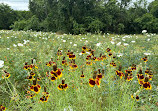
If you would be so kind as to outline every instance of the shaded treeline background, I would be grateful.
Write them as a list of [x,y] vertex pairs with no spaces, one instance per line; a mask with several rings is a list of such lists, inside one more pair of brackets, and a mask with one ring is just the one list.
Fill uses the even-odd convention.
[[4,4],[0,4],[0,29],[26,30],[45,31],[49,31],[63,33],[81,34],[84,33],[89,32],[93,33],[97,32],[108,33],[106,32],[120,34],[124,33],[129,34],[137,33],[141,33],[142,30],[146,30],[151,33],[158,33],[158,0],[156,0],[147,5],[147,0],[139,0],[133,3],[131,0],[123,0],[119,1],[115,0],[29,0],[29,11],[17,11],[10,8],[10,6]]

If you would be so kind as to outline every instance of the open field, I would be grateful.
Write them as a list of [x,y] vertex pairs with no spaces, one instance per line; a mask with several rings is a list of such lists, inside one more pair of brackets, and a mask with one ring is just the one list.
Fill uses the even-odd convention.
[[95,35],[91,34],[81,35],[59,35],[50,32],[14,31],[0,30],[0,77],[0,105],[6,107],[6,111],[80,111],[134,111],[158,111],[158,35],[154,34],[130,35],[118,35],[108,34],[100,35],[102,34]]

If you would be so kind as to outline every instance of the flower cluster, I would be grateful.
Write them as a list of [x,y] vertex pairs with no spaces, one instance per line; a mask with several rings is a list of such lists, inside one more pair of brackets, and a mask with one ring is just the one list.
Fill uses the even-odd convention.
[[51,61],[47,62],[46,65],[47,66],[51,67],[52,66],[56,63],[54,61],[53,63],[53,58],[51,58]]
[[10,77],[10,73],[8,73],[8,72],[4,70],[4,74],[2,74],[2,78],[4,79],[5,78],[9,78]]
[[29,76],[27,76],[27,79],[30,80],[34,80],[35,73],[32,71],[31,71]]
[[125,70],[125,79],[128,81],[132,81],[133,77],[133,74],[132,69],[129,69]]
[[66,85],[65,83],[65,79],[63,79],[62,82],[63,83],[58,85],[60,86],[56,87],[60,90],[63,90],[64,88],[65,92],[68,87],[67,83]]
[[37,95],[40,91],[41,87],[39,84],[36,84],[36,80],[33,80],[33,85],[30,86],[30,90],[35,92]]
[[31,70],[38,69],[38,67],[33,63],[33,59],[31,60],[32,62],[32,64],[28,64],[26,61],[25,64],[23,68],[23,69],[27,70]]
[[46,87],[44,87],[44,92],[41,94],[43,95],[40,99],[41,102],[47,102],[49,97],[49,93],[46,91]]
[[57,68],[57,64],[54,64],[53,66],[53,70],[50,72],[51,76],[51,81],[53,81],[57,79],[58,77],[59,79],[63,76],[62,75],[61,69]]
[[143,59],[142,57],[141,60],[143,60],[145,62],[149,61],[148,60],[146,55]]
[[2,106],[1,104],[0,107],[0,111],[5,111],[6,109],[6,107]]
[[100,85],[102,77],[102,73],[100,73],[100,69],[98,70],[99,72],[98,74],[97,71],[94,71],[93,76],[94,77],[89,79],[89,83],[90,87],[94,87],[96,83],[96,85],[99,87],[100,87]]
[[120,77],[122,80],[122,78],[124,75],[122,71],[121,72],[122,66],[119,66],[119,68],[116,72],[116,75]]
[[147,90],[151,90],[152,88],[151,83],[150,85],[149,78],[151,81],[151,77],[150,79],[149,76],[144,77],[142,70],[143,69],[140,69],[138,75],[137,73],[137,78],[139,83],[141,87],[145,88]]

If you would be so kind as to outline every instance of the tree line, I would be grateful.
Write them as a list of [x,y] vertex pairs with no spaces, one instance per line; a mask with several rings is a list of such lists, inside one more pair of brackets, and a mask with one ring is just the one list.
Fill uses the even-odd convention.
[[89,32],[94,33],[107,33],[128,34],[141,33],[142,30],[146,30],[151,33],[157,33],[158,27],[158,0],[156,0],[147,5],[147,0],[138,0],[137,2],[133,2],[130,0],[73,0],[29,0],[29,11],[17,11],[10,8],[10,6],[4,4],[0,4],[0,29],[26,30],[43,31],[49,31],[62,33],[81,34]]

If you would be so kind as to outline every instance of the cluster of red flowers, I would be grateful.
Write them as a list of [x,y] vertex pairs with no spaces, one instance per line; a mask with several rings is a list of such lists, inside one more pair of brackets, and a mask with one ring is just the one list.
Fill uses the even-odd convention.
[[27,79],[30,80],[34,80],[35,73],[32,72],[34,71],[31,71],[29,76],[27,76]]
[[62,75],[61,69],[57,68],[57,64],[56,64],[54,65],[53,66],[53,70],[50,72],[51,76],[51,81],[53,81],[57,79],[58,77],[59,79],[63,76]]
[[0,107],[0,111],[5,111],[6,109],[6,107],[2,106],[1,104]]
[[136,65],[134,63],[131,68],[130,66],[126,71],[125,69],[125,74],[121,71],[122,67],[123,66],[119,66],[119,68],[116,72],[116,75],[120,77],[122,79],[123,76],[125,80],[130,81],[133,79],[133,71],[136,70]]
[[85,46],[82,47],[82,53],[83,55],[84,53],[83,52],[88,52],[89,55],[87,55],[86,60],[86,65],[92,65],[92,61],[102,61],[107,59],[106,55],[99,54],[101,55],[98,57],[94,56],[94,54],[95,50],[90,49],[92,48],[87,48],[86,44]]
[[65,79],[63,79],[62,82],[63,83],[58,85],[60,86],[56,87],[60,90],[63,90],[64,88],[65,92],[68,87],[67,83],[66,85],[65,83]]
[[151,90],[152,88],[152,87],[149,81],[150,80],[151,80],[153,75],[152,75],[151,71],[149,71],[150,73],[150,75],[148,75],[149,73],[148,74],[146,70],[145,73],[146,71],[146,77],[144,77],[142,70],[143,69],[140,69],[138,75],[137,73],[137,78],[139,83],[141,87],[145,88],[147,91],[148,89]]
[[99,68],[97,73],[97,71],[94,71],[93,76],[94,77],[89,79],[89,83],[90,87],[94,87],[95,85],[95,84],[99,87],[100,87],[101,79],[103,78],[104,70],[103,68],[102,72],[101,74],[100,70]]
[[38,69],[38,67],[33,63],[33,59],[31,59],[32,64],[28,64],[26,61],[25,64],[23,68],[23,69],[27,70],[31,70]]
[[52,66],[56,63],[54,61],[53,63],[53,58],[51,58],[51,61],[47,62],[46,65],[47,66],[51,67]]
[[5,78],[9,78],[10,77],[10,73],[9,73],[5,70],[4,69],[4,74],[2,74],[2,78],[4,79]]
[[49,93],[46,91],[46,87],[44,87],[44,92],[41,94],[43,95],[40,99],[41,102],[47,102],[49,97]]
[[119,76],[122,80],[122,78],[124,75],[122,71],[121,72],[122,66],[119,66],[119,70],[116,71],[116,75]]
[[[86,59],[86,65],[88,65],[90,66],[94,64],[98,61],[102,61],[107,60],[108,57],[110,61],[110,63],[109,65],[113,67],[116,67],[116,61],[112,60],[116,58],[117,57],[113,55],[110,48],[107,48],[106,50],[106,54],[104,55],[101,53],[99,57],[94,56],[95,50],[91,49],[92,48],[87,48],[86,44],[85,46],[82,47],[82,54],[88,54],[85,59]],[[33,80],[33,85],[30,85],[30,90],[35,93],[28,92],[30,98],[34,97],[35,95],[36,94],[40,92],[41,86],[38,84],[37,84],[36,80],[41,80],[41,78],[39,77],[35,77],[35,74],[33,68],[36,68],[37,66],[33,64],[33,61],[31,65],[27,65],[29,64],[25,62],[24,69],[28,70],[29,68],[29,75],[26,79]],[[76,57],[76,56],[72,51],[68,50],[68,51],[66,54],[68,58],[68,59],[62,54],[62,51],[58,50],[57,54],[58,58],[57,60],[60,60],[60,56],[63,56],[63,60],[62,58],[61,64],[65,67],[69,66],[72,71],[78,68],[77,64],[75,63]],[[59,69],[57,66],[57,63],[53,61],[52,57],[50,61],[46,63],[46,66],[48,66],[52,68],[52,70],[46,72],[46,76],[52,81],[54,81],[61,78],[63,69]],[[150,89],[151,91],[151,85],[149,82],[149,80],[151,80],[153,75],[152,74],[151,70],[147,69],[146,70],[145,72],[146,76],[145,78],[143,74],[141,69],[137,75],[137,76],[139,84],[146,89]],[[118,69],[115,73],[118,76],[122,79],[124,76],[124,79],[128,81],[132,81],[133,77],[133,71],[137,70],[136,69],[136,65],[134,63],[131,67],[126,70],[125,69],[125,73],[122,72],[122,66],[120,65]],[[89,85],[90,87],[94,87],[96,84],[99,88],[100,86],[101,80],[104,76],[104,70],[103,68],[101,73],[101,69],[98,69],[98,71],[93,71],[93,77],[89,79]],[[40,99],[40,101],[44,102],[48,102],[47,101],[49,97],[49,93],[47,92],[45,86],[44,89],[43,95]],[[66,85],[65,83],[65,79],[62,79],[62,83],[58,85],[57,89],[58,88],[60,90],[66,90],[68,87],[67,83]],[[83,74],[83,70],[82,68],[82,73],[80,76],[80,78],[85,78],[85,75]],[[145,62],[147,61],[147,57],[146,57],[141,59],[145,61]],[[139,100],[139,96],[134,97],[138,100]],[[68,60],[68,62],[66,61]]]
[[132,69],[129,69],[125,70],[125,78],[127,81],[131,81],[133,78],[133,74]]
[[35,80],[33,80],[33,85],[30,86],[30,90],[35,92],[36,94],[40,92],[41,86],[35,82],[37,81]]
[[139,101],[139,96],[137,94],[134,98],[133,94],[131,97],[133,99],[137,99],[135,100]]
[[64,56],[62,61],[62,65],[63,65],[67,66],[68,64],[66,60],[65,61],[65,56]]
[[141,60],[143,60],[145,62],[149,61],[148,60],[146,55],[143,59],[142,57]]

